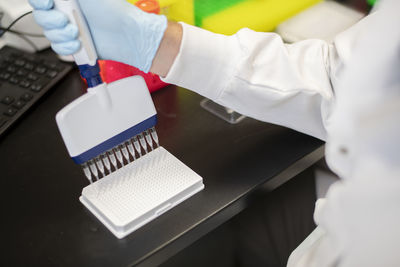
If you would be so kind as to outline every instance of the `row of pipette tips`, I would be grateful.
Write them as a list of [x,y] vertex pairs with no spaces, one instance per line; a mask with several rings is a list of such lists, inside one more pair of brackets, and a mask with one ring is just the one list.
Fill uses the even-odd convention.
[[93,184],[93,179],[98,180],[102,178],[146,154],[159,146],[159,140],[155,128],[153,127],[145,131],[124,142],[102,154],[82,164],[83,171],[88,180]]

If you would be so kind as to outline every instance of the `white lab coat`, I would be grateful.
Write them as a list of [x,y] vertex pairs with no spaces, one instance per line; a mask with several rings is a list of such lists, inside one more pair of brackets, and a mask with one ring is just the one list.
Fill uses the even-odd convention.
[[331,169],[342,178],[329,189],[326,200],[318,200],[314,217],[318,227],[290,256],[288,267],[319,267],[338,266],[343,267],[400,266],[400,42],[400,0],[382,0],[380,8],[351,28],[337,36],[333,44],[318,40],[308,40],[292,44],[284,44],[279,36],[273,33],[258,33],[245,28],[232,36],[218,35],[184,24],[183,37],[180,51],[165,81],[190,89],[236,111],[256,119],[285,126],[321,139],[326,140],[326,158]]

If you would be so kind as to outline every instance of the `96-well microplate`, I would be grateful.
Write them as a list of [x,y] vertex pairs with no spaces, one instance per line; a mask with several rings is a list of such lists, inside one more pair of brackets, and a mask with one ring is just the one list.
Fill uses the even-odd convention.
[[90,185],[83,189],[80,200],[117,238],[122,238],[160,215],[203,189],[204,187],[201,177],[161,146],[149,153]]

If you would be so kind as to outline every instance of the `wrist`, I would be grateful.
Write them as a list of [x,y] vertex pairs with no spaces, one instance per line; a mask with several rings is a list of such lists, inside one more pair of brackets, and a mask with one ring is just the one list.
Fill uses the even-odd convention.
[[183,31],[182,27],[179,23],[173,22],[169,22],[155,56],[152,62],[152,65],[150,69],[151,72],[165,78],[166,74],[167,75],[179,52],[182,39],[182,31]]

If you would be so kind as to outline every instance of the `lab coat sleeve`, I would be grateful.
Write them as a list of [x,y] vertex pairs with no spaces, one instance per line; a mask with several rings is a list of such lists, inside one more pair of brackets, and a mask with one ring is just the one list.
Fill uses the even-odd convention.
[[183,29],[183,37],[179,53],[167,76],[162,80],[194,91],[218,103],[233,109],[247,116],[263,121],[285,126],[321,139],[326,137],[325,125],[329,117],[330,107],[334,99],[334,92],[332,86],[351,51],[352,33],[337,39],[335,46],[320,40],[309,40],[291,44],[284,44],[280,36],[274,33],[266,33],[256,32],[246,28],[231,36],[215,34],[199,28],[182,23]]

